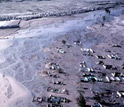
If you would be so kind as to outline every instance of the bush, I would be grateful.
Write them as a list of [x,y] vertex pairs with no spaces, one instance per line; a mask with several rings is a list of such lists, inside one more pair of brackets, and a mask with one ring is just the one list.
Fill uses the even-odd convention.
[[78,102],[79,107],[85,107],[86,106],[86,102],[83,95],[81,93],[80,95],[77,99],[77,104]]

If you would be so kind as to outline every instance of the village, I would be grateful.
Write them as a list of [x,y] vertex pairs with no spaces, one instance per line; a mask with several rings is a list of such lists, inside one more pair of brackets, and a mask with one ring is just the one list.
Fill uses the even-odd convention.
[[16,0],[12,2],[11,1],[3,2],[5,1],[0,1],[0,48],[0,95],[0,107],[124,107],[124,54],[123,56],[124,50],[124,8],[123,6],[124,2],[120,0],[119,1],[113,0],[101,0],[97,1],[87,0],[68,0],[70,1],[62,0],[44,0],[38,1]]
[[[79,94],[79,98],[76,99],[79,106],[82,107],[123,107],[124,89],[123,91],[124,77],[123,69],[124,71],[124,66],[123,57],[124,59],[123,53],[122,55],[124,46],[121,41],[115,43],[112,42],[108,44],[109,43],[104,43],[104,45],[100,46],[102,43],[97,44],[98,47],[94,46],[91,48],[82,48],[83,43],[80,39],[73,41],[71,41],[71,45],[65,40],[61,40],[59,39],[60,44],[59,42],[58,44],[63,47],[56,47],[56,50],[53,50],[55,55],[53,59],[50,60],[58,62],[56,60],[56,59],[60,60],[61,58],[65,59],[63,63],[68,63],[68,59],[62,58],[66,56],[67,52],[70,56],[74,56],[69,53],[68,50],[74,47],[78,47],[77,55],[79,50],[82,58],[82,62],[76,62],[74,59],[74,63],[79,63],[77,69],[78,67],[78,72],[77,70],[75,74],[78,78],[78,82],[77,82],[75,87],[76,87]],[[47,78],[53,78],[51,79],[50,80],[50,86],[46,89],[49,94],[50,92],[49,96],[39,97],[34,96],[33,101],[33,102],[40,103],[48,103],[48,107],[66,107],[72,100],[67,97],[71,94],[69,89],[64,87],[69,87],[66,85],[68,85],[66,80],[63,80],[63,78],[68,78],[72,74],[65,71],[60,67],[59,63],[52,62],[50,63],[46,63],[44,72],[41,72],[41,76]],[[116,38],[116,34],[115,36],[110,39]],[[76,58],[79,58],[78,54]],[[51,47],[50,50],[52,50]],[[65,49],[63,48],[66,47]]]

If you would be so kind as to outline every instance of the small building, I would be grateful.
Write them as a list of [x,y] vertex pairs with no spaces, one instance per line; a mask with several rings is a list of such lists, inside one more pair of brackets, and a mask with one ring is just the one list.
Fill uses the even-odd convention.
[[119,55],[113,54],[109,54],[108,57],[112,59],[119,60],[121,60],[121,57],[117,56]]
[[104,69],[112,69],[114,67],[111,65],[103,65]]
[[115,80],[120,82],[122,80],[118,77],[115,77]]
[[110,77],[111,82],[112,81],[115,81],[114,77]]
[[89,82],[89,81],[87,77],[85,77],[79,81],[83,82]]
[[112,47],[116,47],[121,48],[121,45],[117,44],[113,44]]
[[122,74],[118,72],[114,72],[116,73],[112,73],[110,74],[114,77],[118,77]]
[[108,76],[105,77],[107,83],[108,81],[110,83],[111,82]]
[[111,50],[107,49],[106,48],[105,52],[111,52]]
[[103,61],[99,61],[95,63],[99,65],[104,65],[104,62]]
[[80,63],[80,67],[82,68],[86,68],[87,67],[86,62],[82,61],[84,62]]
[[59,97],[51,95],[50,96],[48,99],[48,102],[51,103],[56,104],[67,103],[72,102],[68,99],[63,97]]
[[96,55],[96,58],[99,59],[106,59],[104,56]]
[[95,70],[92,68],[87,68],[87,71],[93,73],[95,73]]
[[32,102],[35,102],[42,103],[42,97],[35,97],[34,95]]
[[117,91],[117,95],[120,97],[124,97],[124,91]]
[[48,106],[46,107],[63,107],[63,105],[59,104],[48,104]]

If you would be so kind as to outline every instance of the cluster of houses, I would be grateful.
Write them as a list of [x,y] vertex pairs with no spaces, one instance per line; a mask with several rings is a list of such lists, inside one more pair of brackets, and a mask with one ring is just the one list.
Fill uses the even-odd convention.
[[43,97],[45,96],[41,97],[33,97],[33,100],[32,101],[36,103],[48,103],[48,107],[63,107],[62,103],[69,103],[70,101],[70,100],[63,97],[59,97],[52,95],[48,96],[50,97]]
[[85,73],[83,74],[81,79],[79,80],[82,82],[92,82],[90,81],[95,82],[102,82],[106,83],[106,82],[110,83],[113,82],[117,82],[124,83],[124,74],[122,73],[114,72],[116,73],[111,73],[111,75],[107,76],[107,74],[105,73],[103,73],[103,77],[98,77],[92,73]]
[[[124,82],[124,73],[122,72],[124,68],[124,63],[122,63],[122,55],[120,53],[112,52],[112,50],[107,49],[105,50],[106,54],[105,56],[103,55],[96,55],[96,53],[93,49],[87,48],[81,48],[81,50],[83,53],[84,57],[92,57],[94,59],[96,66],[94,68],[92,66],[92,68],[88,67],[88,66],[87,62],[84,61],[80,63],[80,67],[79,71],[81,72],[80,81],[81,84],[83,85],[88,84],[92,84],[94,85],[95,83],[100,84],[98,83],[102,84],[101,83],[105,86],[108,86],[105,84],[123,84]],[[118,88],[118,91],[116,88],[113,92],[111,89],[106,90],[102,89],[102,92],[98,92],[92,91],[92,87],[91,90],[90,88],[92,94],[93,92],[94,97],[92,97],[96,102],[100,104],[96,106],[92,105],[92,107],[102,107],[106,106],[111,107],[116,106],[120,107],[119,102],[120,101],[116,99],[123,98],[124,98],[124,90]],[[109,64],[106,63],[106,60],[110,62],[109,63],[113,60],[114,63],[114,61],[118,61],[117,64],[120,60],[122,64],[120,66],[116,66],[116,64]],[[114,50],[121,48],[119,49],[123,48],[119,45],[117,44],[115,44],[110,47],[115,48],[117,48]],[[95,68],[97,66],[100,68]],[[98,87],[100,88],[99,85]],[[88,87],[87,88],[88,90]]]
[[54,63],[48,63],[47,65],[46,63],[46,68],[50,70],[44,71],[43,71],[41,75],[44,77],[44,76],[47,77],[53,78],[54,81],[49,83],[54,85],[51,86],[51,85],[46,88],[46,90],[49,94],[50,92],[50,96],[45,97],[47,96],[38,97],[34,96],[32,101],[39,104],[45,104],[45,107],[63,107],[63,105],[68,103],[72,101],[65,97],[60,96],[63,95],[67,95],[68,97],[69,93],[69,89],[68,91],[64,86],[65,86],[67,85],[63,82],[65,81],[59,80],[57,79],[60,78],[60,75],[68,76],[68,74],[64,72],[64,71],[58,64]]
[[[85,61],[81,62],[80,64],[79,71],[81,74],[79,83],[83,85],[81,86],[85,86],[84,90],[80,90],[79,93],[85,92],[85,90],[90,90],[90,91],[92,94],[90,99],[91,99],[96,103],[88,103],[87,105],[87,98],[84,94],[84,99],[86,99],[86,105],[83,107],[111,107],[116,106],[120,107],[120,103],[118,99],[123,99],[124,97],[124,90],[118,88],[118,90],[112,90],[109,88],[105,90],[103,88],[102,91],[97,91],[92,88],[95,87],[95,84],[101,84],[106,87],[108,86],[106,84],[112,85],[110,84],[123,84],[124,82],[124,73],[120,71],[124,70],[124,63],[123,63],[119,66],[114,66],[117,64],[107,64],[105,60],[121,61],[122,63],[122,58],[121,54],[117,53],[112,53],[112,50],[106,49],[105,51],[107,55],[106,56],[102,55],[97,55],[95,51],[93,49],[85,48],[81,48],[81,52],[82,51],[84,56],[88,57],[92,57],[94,62],[93,64],[97,65],[96,66],[88,67],[88,63]],[[65,104],[67,104],[72,101],[66,97],[69,95],[70,95],[69,90],[65,88],[66,84],[63,80],[60,79],[60,76],[67,76],[67,78],[69,74],[66,73],[58,64],[54,63],[48,63],[47,65],[46,63],[46,68],[50,70],[43,71],[41,75],[43,76],[52,78],[55,81],[53,81],[49,84],[54,84],[49,86],[46,89],[47,93],[50,93],[50,96],[35,97],[33,98],[33,102],[44,104],[44,103],[47,104],[47,107],[65,107]],[[62,54],[67,53],[61,48],[57,48],[58,53]],[[122,48],[120,45],[116,44],[112,45],[113,48]],[[80,44],[80,41],[74,41],[75,46]],[[98,87],[97,85],[96,87],[100,89],[99,85]],[[65,43],[65,41],[62,42]],[[85,85],[86,83],[86,87]],[[89,87],[90,85],[90,89]]]

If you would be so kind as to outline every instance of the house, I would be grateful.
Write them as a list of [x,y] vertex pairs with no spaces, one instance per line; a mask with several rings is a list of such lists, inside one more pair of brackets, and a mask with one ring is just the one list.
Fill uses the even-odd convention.
[[121,48],[121,45],[117,44],[113,44],[112,47],[116,47]]
[[91,54],[96,53],[90,48],[91,49],[85,48],[81,48],[81,51],[83,51],[83,55],[94,56]]
[[62,88],[55,88],[49,87],[48,86],[47,91],[50,92],[61,94],[67,94],[68,96],[69,92],[69,91],[64,88],[60,89]]
[[124,91],[117,91],[117,95],[120,97],[124,97]]
[[118,72],[114,72],[116,73],[112,73],[110,74],[114,77],[118,77],[122,74]]
[[119,55],[113,54],[109,54],[108,57],[112,59],[119,60],[121,60],[121,57],[117,56]]
[[76,45],[82,44],[81,43],[81,41],[79,40],[72,42]]
[[104,107],[99,103],[95,103],[93,107]]
[[35,102],[42,103],[42,97],[35,97],[34,95],[32,102]]
[[59,53],[63,54],[66,53],[63,49],[59,48],[58,50],[58,54]]
[[97,77],[93,76],[89,76],[88,79],[90,81],[94,82],[98,81]]
[[95,70],[92,68],[87,68],[87,71],[90,72],[95,73]]
[[103,79],[97,79],[97,82],[103,82]]
[[105,77],[107,83],[108,81],[110,83],[111,82],[108,76]]
[[49,69],[55,70],[60,68],[60,66],[55,63],[50,63],[49,65]]
[[48,106],[46,107],[63,107],[63,105],[59,104],[48,104]]
[[99,59],[106,59],[104,56],[96,55],[96,58]]
[[115,81],[114,77],[110,77],[111,82],[112,81]]
[[51,103],[56,104],[67,103],[72,102],[68,99],[63,97],[59,97],[51,95],[50,96],[48,99],[48,102]]
[[95,63],[99,65],[104,65],[104,62],[103,61],[99,61]]
[[85,77],[79,81],[83,82],[89,82],[89,81],[87,77]]
[[54,84],[57,85],[66,85],[61,81],[54,81]]
[[83,73],[83,77],[95,76],[93,75],[95,74],[87,73],[89,74]]
[[114,67],[111,65],[103,65],[104,69],[112,69]]
[[122,80],[118,77],[115,77],[115,80],[120,82]]
[[80,63],[80,67],[82,68],[86,68],[87,67],[86,62],[82,61],[84,62]]
[[105,52],[111,52],[111,50],[107,49],[106,48]]

